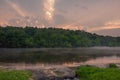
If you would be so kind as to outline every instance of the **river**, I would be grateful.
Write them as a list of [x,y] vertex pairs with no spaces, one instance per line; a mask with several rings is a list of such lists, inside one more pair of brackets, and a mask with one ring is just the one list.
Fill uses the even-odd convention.
[[9,69],[26,70],[31,70],[34,74],[34,75],[37,79],[35,80],[39,80],[39,78],[43,77],[47,77],[45,76],[46,74],[48,78],[50,76],[62,77],[65,76],[75,76],[75,74],[74,69],[79,66],[82,65],[92,65],[100,67],[106,67],[109,65],[107,64],[113,63],[118,64],[116,65],[120,66],[120,47],[89,47],[87,48],[18,48],[20,49],[14,48],[11,49],[7,48],[1,48],[0,51],[0,67],[8,68]]

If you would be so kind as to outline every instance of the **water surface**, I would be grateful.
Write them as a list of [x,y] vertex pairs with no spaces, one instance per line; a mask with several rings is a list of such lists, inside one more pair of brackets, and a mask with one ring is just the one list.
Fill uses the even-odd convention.
[[17,68],[42,68],[54,67],[66,66],[70,67],[74,66],[85,65],[85,64],[101,66],[106,65],[110,63],[114,63],[119,65],[120,63],[120,47],[91,47],[89,48],[33,48],[11,49],[6,49],[1,48],[0,51],[0,63],[1,67],[3,65],[11,66],[11,64],[13,68],[13,66],[17,66]]

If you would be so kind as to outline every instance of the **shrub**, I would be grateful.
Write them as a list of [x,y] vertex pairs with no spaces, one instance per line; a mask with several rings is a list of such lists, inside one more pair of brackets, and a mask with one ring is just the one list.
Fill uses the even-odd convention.
[[109,63],[109,68],[118,68],[118,66],[116,64],[112,63],[110,65]]
[[79,67],[76,71],[76,75],[81,78],[79,79],[81,80],[120,80],[120,69],[118,68],[112,68],[114,67],[110,68],[100,68],[89,66],[83,66]]

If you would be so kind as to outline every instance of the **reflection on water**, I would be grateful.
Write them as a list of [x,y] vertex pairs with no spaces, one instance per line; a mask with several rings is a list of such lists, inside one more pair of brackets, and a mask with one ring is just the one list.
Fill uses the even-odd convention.
[[5,63],[0,66],[3,67],[3,66],[7,68],[14,69],[19,69],[17,70],[26,69],[31,69],[29,70],[34,69],[34,70],[43,69],[51,69],[56,68],[71,67],[76,67],[82,65],[94,65],[100,67],[106,67],[108,64],[113,63],[118,64],[116,65],[120,66],[120,57],[114,56],[111,56],[107,57],[100,57],[95,59],[91,59],[84,62],[65,62],[61,64],[52,64],[40,63],[32,64],[28,63],[30,64],[22,63]]
[[120,57],[118,56],[112,56],[108,57],[102,57],[94,59],[89,60],[83,63],[83,64],[94,65],[102,67],[104,67],[104,66],[109,64],[112,63],[119,65],[120,65]]
[[65,49],[60,48],[48,49],[44,48],[40,49],[8,49],[0,49],[0,58],[1,66],[6,66],[10,68],[23,69],[37,69],[42,68],[46,69],[56,67],[73,67],[87,64],[91,65],[102,66],[106,65],[110,63],[113,63],[120,64],[120,49],[119,47],[115,48],[101,47],[103,48],[93,47],[91,48],[63,48]]

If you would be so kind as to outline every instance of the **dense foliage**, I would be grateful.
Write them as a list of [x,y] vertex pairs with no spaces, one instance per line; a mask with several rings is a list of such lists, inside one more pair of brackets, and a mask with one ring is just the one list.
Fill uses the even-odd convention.
[[100,68],[89,66],[81,66],[83,67],[79,67],[76,72],[76,73],[80,79],[81,80],[120,80],[120,69],[118,68]]
[[11,48],[28,47],[82,47],[99,46],[120,46],[120,37],[101,36],[94,34],[89,33],[84,31],[76,30],[77,31],[71,30],[67,30],[55,28],[40,28],[26,27],[24,28],[20,27],[16,27],[8,26],[6,27],[0,27],[0,47],[4,48],[5,47]]
[[24,71],[20,70],[22,71],[18,70],[8,70],[0,69],[0,80],[33,80],[32,75],[32,73],[28,71]]

